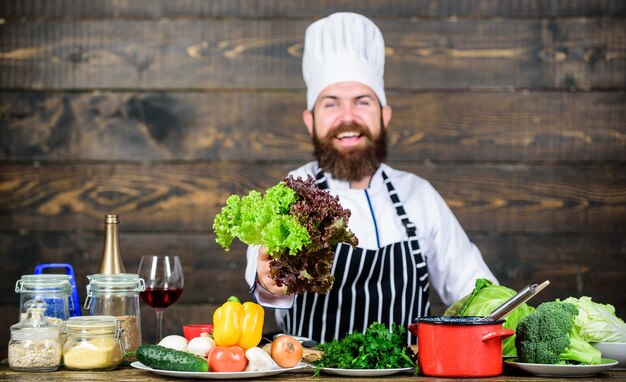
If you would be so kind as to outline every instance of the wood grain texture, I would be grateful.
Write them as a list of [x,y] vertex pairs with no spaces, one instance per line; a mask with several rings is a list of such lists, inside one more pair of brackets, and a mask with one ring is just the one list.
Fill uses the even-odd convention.
[[[274,164],[209,162],[194,164],[64,164],[4,164],[0,179],[0,225],[6,230],[60,231],[89,230],[100,229],[102,216],[106,213],[121,214],[126,231],[147,230],[176,232],[195,231],[205,232],[231,192],[242,195],[253,189],[261,191],[274,184],[294,166],[288,163]],[[626,229],[626,174],[622,165],[582,165],[573,167],[560,165],[422,164],[402,161],[396,168],[415,173],[431,181],[451,207],[465,228],[472,231],[503,232],[624,234]]]
[[[35,21],[5,20],[0,37],[0,88],[45,89],[284,89],[302,91],[301,61],[303,33],[311,20],[287,19],[253,19],[223,18],[209,21],[194,19],[127,20],[110,19],[39,20]],[[617,89],[626,85],[625,68],[626,29],[620,18],[508,19],[471,19],[418,20],[410,19],[376,19],[386,38],[386,88],[397,89],[508,87],[574,89],[608,88]]]
[[[131,273],[136,272],[141,256],[157,253],[170,254],[180,256],[185,276],[185,288],[180,300],[181,304],[218,304],[233,295],[247,296],[249,288],[244,280],[245,261],[245,246],[235,241],[230,252],[225,251],[215,243],[214,238],[208,231],[204,234],[184,235],[173,234],[131,233],[121,230],[120,235],[120,245],[126,271]],[[0,248],[11,251],[12,255],[21,261],[3,263],[1,270],[11,276],[0,280],[4,286],[0,292],[0,303],[9,302],[17,304],[20,298],[14,291],[15,282],[24,274],[32,274],[36,264],[65,262],[74,265],[79,296],[83,302],[86,296],[85,287],[88,282],[87,276],[97,272],[102,256],[103,237],[103,233],[85,233],[54,235],[48,234],[5,234],[0,237]]]
[[560,17],[583,16],[622,15],[626,14],[626,7],[623,2],[612,0],[539,0],[521,1],[481,0],[439,0],[435,2],[407,0],[365,0],[356,2],[352,0],[324,0],[302,1],[266,0],[178,0],[174,2],[163,0],[124,0],[91,2],[84,0],[6,0],[0,3],[0,14],[4,17],[52,17],[63,18],[67,17],[116,18],[237,17],[322,17],[333,12],[349,10],[353,12],[364,13],[369,16],[377,15],[381,17],[483,17],[506,16],[510,17],[555,16]]
[[[245,93],[134,93],[128,92],[68,93],[0,92],[0,120],[4,126],[0,131],[0,159],[55,161],[90,160],[106,161],[225,160],[311,160],[312,148],[309,137],[300,117],[305,101],[304,96],[288,96],[279,92]],[[503,93],[481,92],[432,92],[403,94],[389,91],[388,100],[395,113],[389,130],[389,156],[391,160],[414,161],[542,161],[593,162],[626,160],[626,94],[619,92],[566,93],[540,92],[513,92]]]
[[[623,269],[626,269],[625,242],[624,236],[554,235],[497,235],[470,232],[470,239],[480,248],[486,262],[501,283],[515,289],[520,289],[529,283],[550,279],[552,285],[542,293],[542,298],[551,299],[585,295],[596,296],[617,306],[619,311],[626,314],[626,294],[620,286],[623,281]],[[248,287],[244,280],[245,260],[245,246],[238,241],[234,241],[230,252],[225,251],[215,243],[214,237],[210,232],[182,235],[174,233],[135,233],[121,229],[120,234],[120,244],[124,263],[128,272],[136,271],[141,255],[156,253],[176,254],[180,256],[185,274],[185,290],[179,301],[181,305],[219,305],[231,295],[238,295],[242,298],[249,296]],[[79,295],[84,302],[87,276],[96,272],[100,263],[103,240],[103,232],[55,233],[20,233],[0,235],[0,248],[21,261],[1,263],[0,269],[7,277],[0,279],[0,303],[19,303],[19,297],[14,291],[15,282],[24,274],[32,274],[35,264],[59,262],[71,263],[75,269]],[[438,302],[433,309],[438,310],[444,306],[434,295]]]

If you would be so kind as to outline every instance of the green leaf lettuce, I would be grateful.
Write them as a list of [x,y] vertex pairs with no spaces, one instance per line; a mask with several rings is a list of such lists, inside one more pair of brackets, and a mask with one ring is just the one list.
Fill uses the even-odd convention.
[[232,195],[226,200],[226,204],[215,218],[213,228],[217,243],[227,250],[235,238],[248,245],[260,245],[266,247],[268,253],[272,258],[270,262],[271,276],[279,286],[286,285],[288,293],[301,293],[308,291],[319,293],[327,293],[333,285],[334,277],[330,274],[334,255],[333,245],[343,242],[356,246],[357,239],[347,226],[350,211],[341,207],[339,199],[318,188],[313,177],[309,176],[307,180],[291,177],[285,178],[278,184],[267,189],[264,194],[253,190],[243,197]]

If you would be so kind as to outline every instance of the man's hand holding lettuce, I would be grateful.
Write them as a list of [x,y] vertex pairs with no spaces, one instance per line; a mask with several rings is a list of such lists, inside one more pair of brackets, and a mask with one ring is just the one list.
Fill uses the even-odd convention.
[[246,244],[264,246],[271,257],[271,276],[279,286],[286,285],[288,294],[300,294],[305,292],[328,293],[334,281],[331,271],[334,256],[333,245],[343,242],[356,246],[358,242],[353,233],[347,228],[350,211],[341,207],[338,198],[333,196],[317,187],[313,178],[309,176],[307,180],[291,177],[283,178],[282,182],[270,188],[262,195],[257,191],[250,191],[248,195],[241,197],[234,195],[230,196],[222,210],[215,218],[213,226],[217,243],[228,251],[233,239],[237,238]]

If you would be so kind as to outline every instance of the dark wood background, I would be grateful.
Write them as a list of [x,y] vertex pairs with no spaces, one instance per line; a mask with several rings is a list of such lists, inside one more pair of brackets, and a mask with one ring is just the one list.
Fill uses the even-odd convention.
[[[165,312],[165,333],[181,333],[181,324],[210,322],[214,308],[233,293],[249,300],[243,274],[245,265],[244,246],[237,243],[229,254],[216,246],[210,225],[228,195],[274,185],[282,175],[312,158],[309,138],[299,116],[306,103],[300,65],[304,30],[309,23],[334,11],[351,10],[370,16],[381,28],[387,43],[386,90],[395,114],[390,129],[390,165],[427,177],[444,196],[502,284],[516,289],[548,278],[552,284],[533,302],[584,295],[615,306],[619,316],[626,317],[626,2],[606,0],[553,0],[333,1],[229,0],[214,1],[120,0],[115,1],[9,0],[0,2],[0,327],[0,352],[5,352],[10,325],[17,321],[19,296],[14,292],[14,283],[40,263],[67,262],[75,266],[81,301],[85,296],[86,276],[97,271],[101,257],[104,213],[119,213],[122,252],[127,270],[135,271],[141,255],[153,253],[180,254],[187,280],[181,300]],[[145,342],[154,340],[154,312],[142,309]],[[445,309],[435,295],[434,315]],[[267,332],[274,328],[272,312],[268,311]]]

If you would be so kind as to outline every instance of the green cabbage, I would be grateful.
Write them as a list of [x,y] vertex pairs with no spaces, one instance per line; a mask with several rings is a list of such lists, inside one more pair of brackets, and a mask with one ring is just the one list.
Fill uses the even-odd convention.
[[615,309],[613,305],[593,302],[591,298],[587,296],[583,296],[578,299],[573,297],[569,297],[562,302],[571,303],[577,307],[579,312],[575,319],[575,326],[578,327],[581,337],[588,342],[626,342],[626,323],[615,314]]
[[[504,286],[494,284],[490,281],[486,279],[476,279],[474,291],[456,302],[445,311],[444,316],[487,316],[494,310],[515,295],[517,291]],[[524,302],[508,314],[504,319],[503,328],[515,330],[521,318],[531,313],[535,309]],[[503,339],[503,356],[516,356],[517,352],[515,346],[515,334],[513,336]]]

